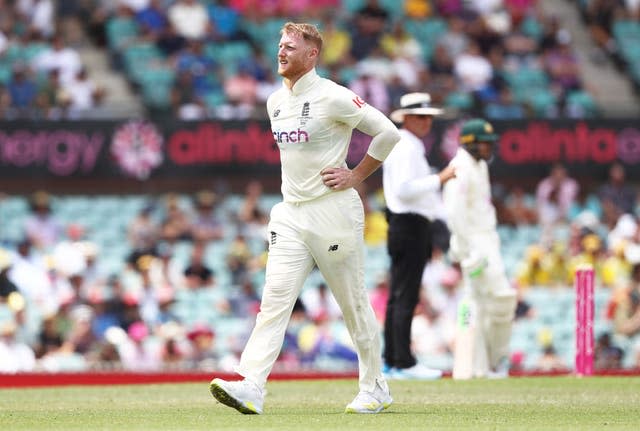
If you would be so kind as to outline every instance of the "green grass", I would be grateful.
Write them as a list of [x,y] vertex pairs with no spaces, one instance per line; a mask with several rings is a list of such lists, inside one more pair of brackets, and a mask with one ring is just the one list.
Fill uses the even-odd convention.
[[640,377],[596,377],[580,379],[572,377],[533,377],[502,380],[455,381],[448,379],[432,382],[390,382],[395,403],[387,410],[377,415],[348,415],[343,413],[344,407],[355,395],[357,384],[354,380],[269,382],[265,404],[265,415],[246,416],[215,402],[208,391],[208,383],[113,386],[84,386],[26,389],[0,389],[0,430],[254,430],[303,431],[328,430],[498,430],[640,430]]

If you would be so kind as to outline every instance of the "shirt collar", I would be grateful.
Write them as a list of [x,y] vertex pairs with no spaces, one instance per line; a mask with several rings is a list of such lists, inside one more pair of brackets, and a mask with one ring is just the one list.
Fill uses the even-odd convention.
[[290,90],[292,95],[297,95],[301,94],[305,92],[313,86],[319,78],[314,67],[310,71],[305,74],[296,82],[291,90]]

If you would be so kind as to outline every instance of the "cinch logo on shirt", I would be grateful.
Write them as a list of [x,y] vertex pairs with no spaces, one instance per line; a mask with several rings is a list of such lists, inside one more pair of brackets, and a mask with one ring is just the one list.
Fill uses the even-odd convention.
[[273,131],[272,133],[274,138],[277,143],[296,143],[309,142],[309,136],[307,132],[298,128],[297,130],[289,131],[283,131],[279,132]]

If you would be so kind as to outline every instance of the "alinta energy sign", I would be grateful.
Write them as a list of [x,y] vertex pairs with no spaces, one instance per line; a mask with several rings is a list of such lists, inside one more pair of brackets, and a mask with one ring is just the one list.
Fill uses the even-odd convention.
[[[127,177],[142,180],[179,175],[184,176],[209,175],[242,175],[257,172],[279,174],[279,151],[268,122],[255,121],[226,123],[214,121],[157,123],[137,121],[68,122],[0,122],[0,177],[91,176],[97,178]],[[640,161],[640,126],[637,120],[615,120],[553,121],[537,121],[493,122],[500,135],[493,174],[511,175],[515,172],[524,173],[530,168],[545,166],[557,161],[585,169],[603,167],[616,160],[632,166]],[[434,166],[443,166],[456,151],[460,121],[436,123],[432,134],[425,139],[425,152]],[[365,153],[370,140],[369,136],[354,132],[348,161],[355,165]],[[629,169],[629,176],[634,177],[637,170]]]

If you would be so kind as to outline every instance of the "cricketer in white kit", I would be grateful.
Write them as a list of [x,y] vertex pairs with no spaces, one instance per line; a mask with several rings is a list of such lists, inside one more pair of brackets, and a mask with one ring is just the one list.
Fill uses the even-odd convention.
[[447,221],[451,232],[450,253],[452,259],[460,263],[463,272],[464,292],[459,326],[454,357],[453,378],[460,379],[476,377],[502,377],[508,374],[509,343],[516,304],[516,295],[507,278],[500,250],[500,240],[496,230],[497,223],[495,209],[491,202],[491,188],[487,161],[491,158],[493,143],[498,139],[489,123],[481,119],[472,119],[463,124],[460,136],[461,145],[450,164],[456,168],[456,177],[445,184],[443,197],[447,213]]
[[[236,370],[244,379],[244,386],[231,386],[232,382],[214,379],[211,384],[211,393],[220,401],[244,413],[262,413],[262,396],[267,379],[280,351],[292,309],[310,272],[317,265],[339,305],[359,358],[359,394],[345,411],[355,413],[376,413],[389,406],[392,400],[382,373],[380,332],[364,283],[364,213],[362,203],[354,187],[377,169],[399,139],[397,128],[380,112],[366,103],[350,90],[318,75],[314,69],[316,58],[308,58],[306,52],[313,57],[320,52],[309,47],[322,45],[314,25],[288,23],[283,27],[279,53],[279,73],[285,78],[283,87],[271,95],[266,103],[274,138],[280,150],[282,170],[282,201],[273,207],[269,221],[270,243],[261,307],[253,331],[241,356],[240,363]],[[352,171],[347,167],[346,159],[352,133],[354,127],[373,137],[365,157]],[[300,74],[295,74],[290,70],[299,66]]]

